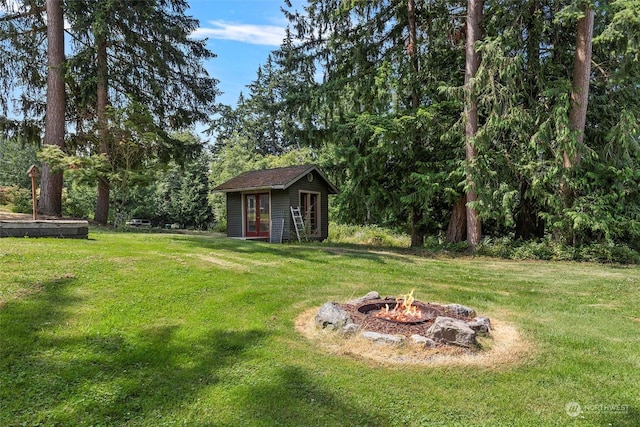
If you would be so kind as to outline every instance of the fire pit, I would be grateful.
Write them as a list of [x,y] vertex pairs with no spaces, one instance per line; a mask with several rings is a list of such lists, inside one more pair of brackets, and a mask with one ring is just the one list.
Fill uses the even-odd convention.
[[399,302],[380,302],[361,305],[357,309],[360,313],[390,322],[405,324],[417,324],[429,320],[430,316],[422,310],[422,303],[419,308],[418,303],[409,307],[408,309],[404,307],[402,301]]
[[476,344],[475,334],[489,334],[489,318],[477,318],[474,310],[458,304],[445,305],[416,301],[411,290],[409,294],[393,297],[381,298],[377,292],[372,292],[363,297],[342,304],[328,303],[322,307],[316,316],[316,326],[340,331],[344,334],[358,333],[362,335],[368,333],[383,334],[389,337],[390,342],[397,342],[397,338],[401,340],[418,337],[427,338],[431,345],[454,345],[473,348]]
[[359,305],[357,309],[360,313],[390,322],[405,324],[419,324],[435,318],[439,314],[436,309],[414,299],[412,290],[408,295],[404,295],[393,302],[387,301],[381,301]]
[[[362,357],[382,363],[404,364],[447,365],[455,364],[480,365],[512,363],[531,351],[529,344],[522,340],[514,327],[498,320],[496,331],[493,330],[493,321],[486,317],[478,317],[474,309],[458,304],[441,304],[414,300],[409,304],[412,293],[398,297],[381,297],[378,292],[372,291],[364,296],[344,302],[326,302],[321,307],[309,308],[296,319],[296,330],[328,351],[336,355]],[[403,318],[403,312],[411,306],[409,318]],[[414,311],[419,314],[410,314]]]

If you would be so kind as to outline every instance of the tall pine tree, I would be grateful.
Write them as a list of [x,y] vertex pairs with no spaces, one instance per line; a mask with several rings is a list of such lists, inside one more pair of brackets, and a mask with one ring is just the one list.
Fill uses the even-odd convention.
[[[154,118],[157,133],[164,142],[165,149],[158,153],[165,159],[174,158],[180,161],[190,157],[189,146],[171,137],[169,131],[188,128],[198,122],[206,122],[214,111],[214,102],[217,92],[215,79],[209,77],[203,66],[202,62],[215,56],[206,48],[204,40],[194,40],[189,36],[198,27],[198,21],[184,14],[189,6],[184,0],[158,1],[154,0],[126,1],[93,1],[69,0],[68,10],[78,56],[76,61],[71,61],[70,71],[74,76],[76,111],[80,116],[78,120],[88,122],[79,129],[89,128],[89,138],[97,141],[97,152],[108,157],[111,151],[105,113],[107,105],[123,108],[130,100],[146,106]],[[98,195],[94,220],[100,223],[107,223],[110,202],[108,176],[100,176],[98,183]],[[95,65],[87,66],[86,60]]]

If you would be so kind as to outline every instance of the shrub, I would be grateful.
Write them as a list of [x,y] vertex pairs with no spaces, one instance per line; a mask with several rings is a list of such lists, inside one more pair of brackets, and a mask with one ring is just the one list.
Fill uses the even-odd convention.
[[227,229],[227,222],[226,217],[224,218],[219,220],[215,222],[213,227],[213,231],[222,233],[226,233]]
[[63,216],[77,218],[90,218],[95,210],[96,193],[97,193],[95,186],[91,186],[81,185],[73,181],[69,188],[63,190]]
[[337,224],[332,223],[329,228],[329,235],[327,241],[331,243],[362,244],[361,245],[388,247],[408,247],[410,243],[410,237],[405,234],[397,233],[392,231],[375,225],[368,226]]
[[453,243],[444,242],[440,239],[434,236],[427,236],[425,239],[424,248],[430,253],[458,254],[462,254],[468,251],[469,247],[467,242],[465,241]]
[[630,264],[640,264],[640,254],[628,246],[609,242],[593,243],[582,246],[570,246],[554,240],[550,237],[541,240],[523,241],[514,241],[508,238],[494,240],[484,239],[476,254],[487,256],[523,260],[583,261],[588,262]]
[[23,188],[11,187],[10,194],[12,205],[12,211],[16,213],[31,213],[33,208],[32,205],[32,195],[31,190]]
[[605,263],[636,264],[640,263],[640,254],[634,250],[625,245],[616,245],[608,243],[599,243],[581,247],[577,252],[577,257],[582,261]]
[[10,194],[12,187],[4,187],[0,186],[0,205],[6,205],[12,202],[12,200]]

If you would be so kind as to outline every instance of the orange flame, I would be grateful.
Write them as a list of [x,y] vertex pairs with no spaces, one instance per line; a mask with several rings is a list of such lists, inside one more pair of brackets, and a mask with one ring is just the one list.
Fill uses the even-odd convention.
[[373,316],[376,317],[401,322],[409,322],[421,320],[423,316],[422,312],[412,303],[416,300],[413,296],[414,289],[409,294],[403,295],[400,298],[396,298],[396,306],[390,310],[388,304]]

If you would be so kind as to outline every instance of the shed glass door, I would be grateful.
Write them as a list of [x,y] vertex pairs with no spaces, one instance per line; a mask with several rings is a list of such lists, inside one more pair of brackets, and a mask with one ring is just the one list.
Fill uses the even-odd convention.
[[300,207],[305,223],[307,233],[311,236],[316,236],[320,235],[320,193],[300,192]]
[[270,225],[270,212],[269,193],[261,193],[257,194],[245,194],[245,204],[246,224],[245,235],[248,237],[269,237]]

